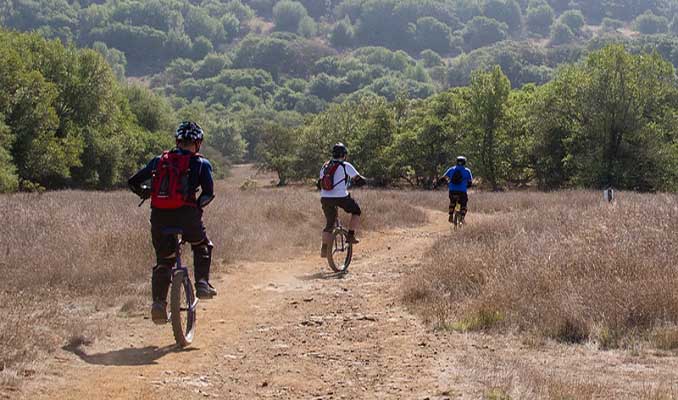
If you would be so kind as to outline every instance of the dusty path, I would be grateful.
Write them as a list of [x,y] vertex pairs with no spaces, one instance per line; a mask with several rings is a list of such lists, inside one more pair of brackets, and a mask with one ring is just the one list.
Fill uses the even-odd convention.
[[[430,223],[420,228],[369,233],[358,247],[349,275],[341,280],[330,274],[324,260],[310,253],[297,259],[271,263],[250,263],[231,267],[218,279],[219,297],[200,305],[198,332],[194,346],[187,351],[176,351],[170,327],[158,327],[140,317],[116,320],[121,330],[89,346],[61,351],[43,368],[48,373],[29,384],[22,397],[29,399],[199,399],[210,398],[237,399],[484,399],[497,388],[519,399],[552,398],[597,398],[660,399],[668,391],[678,395],[678,358],[675,353],[646,350],[598,351],[594,345],[573,346],[554,343],[533,343],[529,338],[509,335],[468,334],[432,331],[404,309],[400,299],[402,282],[435,240],[449,231],[444,214],[429,211]],[[492,223],[491,216],[471,215],[469,224]]]
[[400,230],[368,234],[358,248],[349,275],[340,280],[330,273],[325,261],[314,255],[282,262],[246,264],[234,267],[216,281],[221,294],[210,302],[201,302],[197,337],[190,351],[177,351],[174,346],[170,327],[157,327],[141,317],[120,321],[122,331],[92,345],[58,353],[50,382],[27,392],[26,398],[73,399],[102,399],[125,398],[143,399],[230,398],[422,398],[436,394],[435,351],[429,344],[429,332],[401,306],[399,289],[402,282],[401,275],[418,263],[433,238],[450,228],[437,216],[433,219],[442,222],[411,230]]

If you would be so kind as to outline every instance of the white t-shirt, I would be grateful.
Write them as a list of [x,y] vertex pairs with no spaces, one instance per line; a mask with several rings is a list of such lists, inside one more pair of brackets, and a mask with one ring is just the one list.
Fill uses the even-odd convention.
[[[348,189],[349,180],[359,175],[355,168],[349,163],[344,161],[342,166],[340,165],[335,172],[333,180],[334,184],[334,188],[330,191],[323,189],[321,191],[321,197],[326,198],[341,198],[349,196]],[[323,175],[323,168],[321,168],[319,178],[322,179]],[[346,175],[348,175],[348,179],[346,179]]]

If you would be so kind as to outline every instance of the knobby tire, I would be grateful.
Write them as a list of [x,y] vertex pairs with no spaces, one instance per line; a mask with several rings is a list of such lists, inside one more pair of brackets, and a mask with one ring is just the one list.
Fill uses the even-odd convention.
[[[347,273],[352,257],[352,245],[348,240],[348,231],[342,228],[334,229],[333,235],[332,246],[327,257],[330,268],[336,273]],[[338,245],[343,240],[343,250],[342,252]]]
[[[182,347],[186,347],[192,343],[194,337],[196,322],[195,295],[190,281],[186,275],[185,271],[180,270],[175,272],[172,278],[171,289],[170,307],[171,313],[171,320],[174,337],[177,344]],[[182,300],[185,300],[185,309],[182,311]]]

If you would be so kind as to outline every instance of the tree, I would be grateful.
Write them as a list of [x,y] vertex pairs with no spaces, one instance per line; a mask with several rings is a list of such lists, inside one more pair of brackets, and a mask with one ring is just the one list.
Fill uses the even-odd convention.
[[559,22],[563,24],[568,26],[573,33],[579,33],[582,28],[585,24],[584,17],[580,10],[569,10],[560,15]]
[[449,27],[433,17],[422,17],[417,20],[416,27],[415,41],[418,49],[431,49],[439,53],[447,54],[450,50],[451,38],[451,31]]
[[18,177],[16,169],[9,150],[15,139],[15,138],[10,129],[4,122],[5,118],[3,114],[0,114],[0,193],[15,192],[18,188]]
[[662,16],[657,16],[648,10],[644,13],[640,15],[635,19],[634,24],[635,29],[644,34],[651,34],[666,33],[668,29],[669,22],[667,18]]
[[[0,115],[4,116],[0,129],[0,141],[11,144],[10,154],[0,154],[0,163],[14,163],[2,177],[3,190],[13,190],[15,177],[19,177],[24,187],[35,183],[50,188],[73,187],[110,188],[119,185],[138,165],[143,155],[157,148],[158,141],[155,136],[137,124],[137,116],[132,113],[128,99],[108,64],[99,52],[65,47],[58,41],[47,41],[37,36],[0,31],[0,49],[8,62],[0,67],[0,85],[13,95],[0,100]],[[147,103],[142,99],[134,104],[140,116],[147,110]]]
[[308,89],[308,93],[327,101],[330,101],[342,92],[343,81],[338,78],[333,77],[323,73],[320,73],[313,78],[310,83]]
[[300,21],[297,33],[301,36],[307,38],[311,38],[317,34],[317,25],[313,18],[309,17],[305,17]]
[[570,43],[574,40],[575,36],[572,31],[567,25],[560,23],[556,23],[553,27],[551,33],[551,39],[550,41],[551,45],[561,45]]
[[227,37],[225,41],[232,41],[238,34],[240,30],[240,22],[235,15],[231,14],[225,14],[221,19],[221,23],[223,27],[224,32]]
[[149,132],[160,132],[167,133],[173,130],[175,123],[174,113],[171,107],[165,99],[159,96],[147,88],[140,85],[128,85],[124,90],[130,106],[130,109],[135,116],[138,124]]
[[500,22],[494,19],[483,17],[474,17],[467,25],[463,32],[463,36],[465,47],[470,50],[486,46],[497,42],[506,39],[507,35],[508,27],[505,23]]
[[294,130],[274,123],[268,123],[263,126],[261,140],[256,148],[257,160],[257,164],[263,169],[272,171],[277,173],[278,177],[278,186],[284,186],[294,174],[294,167],[297,162],[297,150],[298,146],[297,141],[298,136],[295,134]]
[[105,43],[99,42],[95,42],[92,46],[92,48],[103,56],[109,64],[113,70],[116,77],[119,81],[124,81],[125,77],[125,71],[127,63],[126,57],[124,53],[116,49],[108,48]]
[[527,26],[529,31],[541,35],[547,35],[550,31],[551,26],[554,20],[554,10],[547,4],[543,4],[535,7],[530,6],[527,10]]
[[194,60],[200,60],[206,57],[210,53],[214,50],[213,46],[209,39],[203,36],[199,36],[193,43],[192,50],[192,55]]
[[333,28],[330,34],[329,39],[333,46],[341,48],[344,48],[352,46],[354,39],[355,34],[354,29],[348,16],[338,22]]
[[407,118],[403,121],[399,130],[395,132],[393,144],[389,150],[389,157],[394,166],[394,172],[414,184],[425,187],[431,187],[435,180],[450,162],[450,155],[460,150],[462,134],[462,115],[464,107],[464,90],[456,90],[439,94],[419,103],[409,103],[407,111]]
[[547,95],[542,103],[543,108],[538,114],[539,126],[547,134],[540,134],[546,155],[556,150],[561,160],[551,159],[547,168],[557,171],[572,184],[590,187],[606,187],[610,185],[619,188],[642,190],[669,190],[676,185],[676,149],[671,147],[673,124],[672,109],[675,109],[676,82],[673,67],[656,54],[633,56],[620,45],[610,46],[591,54],[583,64],[568,67],[560,71],[553,82],[545,88]]
[[484,0],[483,7],[483,16],[494,19],[507,25],[508,31],[515,32],[519,31],[522,26],[522,14],[519,4],[514,0]]
[[443,61],[440,55],[434,51],[430,49],[426,49],[420,53],[420,57],[423,61],[425,66],[428,68],[443,65]]
[[276,4],[273,9],[273,20],[277,29],[282,31],[295,32],[299,29],[299,25],[302,20],[309,16],[306,9],[300,2],[288,0],[283,0]]
[[500,152],[502,128],[506,105],[511,87],[508,79],[503,73],[500,67],[496,66],[488,72],[477,71],[472,74],[471,80],[469,102],[469,119],[477,130],[477,135],[469,139],[475,144],[471,147],[478,149],[478,156],[480,176],[487,181],[493,190],[497,190],[500,184],[501,172],[499,168],[502,161]]

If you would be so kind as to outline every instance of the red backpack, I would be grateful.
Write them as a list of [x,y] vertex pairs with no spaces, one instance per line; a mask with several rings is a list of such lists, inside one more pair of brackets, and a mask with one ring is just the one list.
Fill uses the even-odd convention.
[[153,173],[151,184],[151,207],[161,209],[175,209],[185,206],[197,207],[195,192],[190,190],[189,180],[190,166],[190,161],[195,157],[200,157],[200,153],[187,154],[165,151],[160,158]]
[[[329,191],[334,189],[341,181],[334,185],[334,176],[337,170],[340,166],[344,167],[344,173],[345,171],[345,167],[343,161],[330,160],[324,164],[323,169],[323,175],[321,179],[321,185],[322,189]],[[348,179],[348,177],[345,172],[344,182]]]

